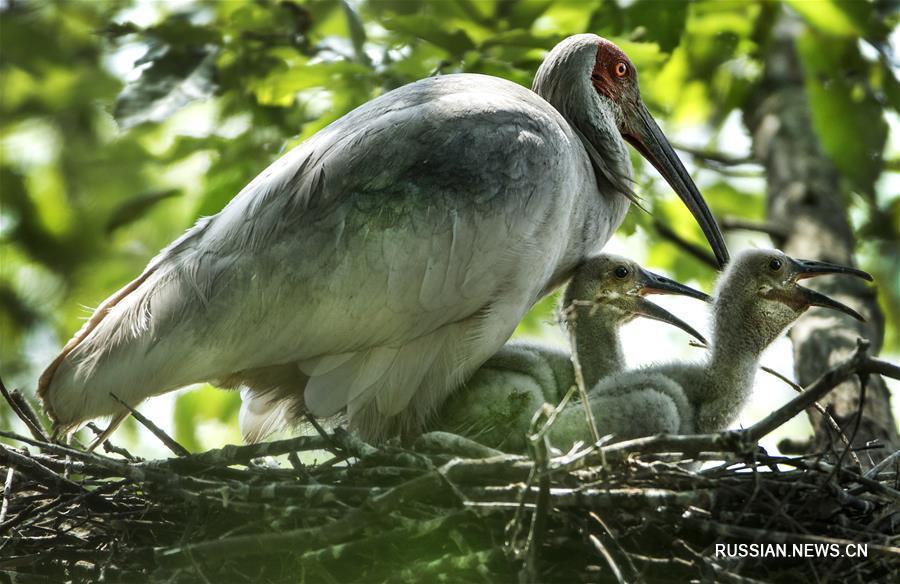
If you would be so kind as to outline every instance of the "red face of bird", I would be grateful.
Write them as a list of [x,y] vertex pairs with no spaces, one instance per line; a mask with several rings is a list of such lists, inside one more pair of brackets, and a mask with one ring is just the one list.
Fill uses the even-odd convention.
[[704,337],[692,327],[660,306],[646,299],[646,295],[659,294],[681,295],[709,302],[709,295],[644,269],[636,263],[625,258],[607,254],[588,259],[576,272],[575,279],[581,281],[574,284],[582,290],[580,294],[573,294],[573,300],[581,306],[589,307],[588,317],[601,319],[619,326],[640,316],[667,323],[680,328],[706,345]]
[[[735,279],[736,289],[754,289],[759,302],[763,308],[763,312],[769,314],[777,321],[788,321],[774,323],[785,326],[797,318],[810,307],[815,306],[824,307],[844,313],[860,321],[865,321],[863,317],[853,309],[825,295],[800,285],[799,280],[830,274],[846,274],[872,281],[872,276],[860,269],[819,261],[794,259],[777,250],[748,250],[738,255],[734,260],[734,264],[723,277],[727,282],[723,283],[722,289],[730,287],[731,281]],[[747,279],[751,279],[752,286],[744,286]],[[716,296],[722,296],[721,290]]]
[[724,266],[728,260],[728,253],[723,237],[713,216],[699,191],[665,136],[656,123],[643,103],[640,95],[636,69],[626,55],[614,44],[601,38],[598,43],[595,65],[591,74],[591,82],[597,93],[614,105],[619,133],[656,168],[682,200],[698,222],[710,244],[720,265]]

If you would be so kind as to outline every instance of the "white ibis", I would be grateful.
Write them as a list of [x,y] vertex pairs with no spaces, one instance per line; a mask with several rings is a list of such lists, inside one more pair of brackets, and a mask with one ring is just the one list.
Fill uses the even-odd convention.
[[[565,351],[525,342],[510,342],[484,363],[457,393],[450,396],[434,417],[432,429],[448,430],[480,441],[492,447],[521,451],[526,447],[525,437],[534,412],[545,403],[557,404],[576,381],[570,357]],[[575,342],[586,385],[591,387],[604,377],[624,370],[626,365],[618,332],[621,326],[639,316],[655,319],[679,327],[705,344],[703,337],[686,323],[643,296],[650,294],[679,294],[708,301],[703,293],[643,269],[636,262],[617,256],[604,254],[590,259],[579,266],[567,287],[561,303],[560,314],[567,326],[574,327]],[[603,405],[593,404],[598,424],[608,431],[613,417],[622,415],[616,404],[607,399]],[[563,425],[581,430],[577,423],[570,421]]]
[[[618,398],[623,413],[608,431],[598,425],[600,433],[615,433],[622,439],[665,432],[713,432],[725,429],[739,413],[750,395],[761,354],[783,331],[811,306],[831,308],[863,321],[854,310],[822,294],[799,285],[797,280],[825,274],[848,274],[871,280],[871,275],[858,269],[817,261],[792,259],[779,250],[745,250],[737,255],[719,279],[713,301],[713,336],[707,360],[697,363],[674,362],[608,376],[589,391],[593,412],[608,411],[605,401]],[[558,420],[559,432],[566,442],[590,438],[580,407],[566,412]],[[687,399],[689,409],[665,407],[658,405],[670,400],[674,403]],[[652,410],[643,409],[649,397],[654,395]]]
[[346,408],[351,425],[370,441],[419,426],[440,403],[505,342],[529,307],[566,280],[579,263],[602,247],[621,222],[629,205],[631,172],[626,140],[656,167],[696,217],[720,263],[727,261],[726,246],[713,217],[675,153],[641,101],[635,67],[617,46],[595,35],[571,36],[552,49],[536,74],[533,91],[498,78],[471,74],[449,75],[425,79],[391,91],[345,115],[279,159],[246,186],[221,212],[198,223],[154,258],[141,275],[104,301],[41,376],[38,392],[57,429],[67,432],[85,420],[102,415],[125,416],[112,392],[133,406],[147,397],[205,380],[243,389],[251,423],[265,422],[266,411],[329,416]]

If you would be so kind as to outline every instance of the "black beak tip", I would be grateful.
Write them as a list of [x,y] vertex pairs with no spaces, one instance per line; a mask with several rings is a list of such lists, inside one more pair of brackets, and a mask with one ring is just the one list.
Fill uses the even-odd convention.
[[851,316],[860,322],[865,323],[867,322],[866,318],[858,312],[854,311],[854,314],[851,314]]

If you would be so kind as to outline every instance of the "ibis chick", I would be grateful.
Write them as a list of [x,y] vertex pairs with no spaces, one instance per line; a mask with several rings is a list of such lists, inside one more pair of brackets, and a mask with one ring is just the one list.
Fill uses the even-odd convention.
[[[526,342],[511,342],[504,346],[479,369],[460,391],[450,397],[436,416],[432,429],[452,431],[496,448],[513,451],[525,450],[525,436],[534,412],[545,403],[557,404],[576,381],[570,355],[563,350]],[[572,330],[586,385],[590,387],[604,377],[625,370],[625,360],[619,336],[619,328],[640,315],[677,326],[703,342],[703,337],[689,325],[644,297],[649,294],[676,294],[707,300],[705,294],[644,269],[634,262],[622,257],[606,254],[588,259],[577,268],[563,295],[560,312],[561,320]],[[604,403],[608,408],[596,407],[595,415],[604,426],[617,426],[618,415],[615,403]],[[662,407],[676,411],[689,407],[683,399],[679,404],[668,398]]]

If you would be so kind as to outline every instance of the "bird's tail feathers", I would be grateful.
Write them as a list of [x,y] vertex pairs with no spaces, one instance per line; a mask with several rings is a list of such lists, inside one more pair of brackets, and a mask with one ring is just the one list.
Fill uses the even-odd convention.
[[[40,377],[37,393],[52,421],[66,431],[70,431],[86,420],[100,416],[121,414],[123,408],[109,394],[114,393],[127,403],[135,406],[147,397],[202,380],[203,360],[191,357],[194,339],[174,333],[185,298],[191,293],[185,280],[164,267],[153,267],[103,302]],[[157,346],[157,340],[166,335],[166,345]]]

